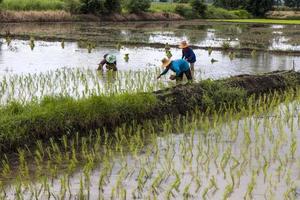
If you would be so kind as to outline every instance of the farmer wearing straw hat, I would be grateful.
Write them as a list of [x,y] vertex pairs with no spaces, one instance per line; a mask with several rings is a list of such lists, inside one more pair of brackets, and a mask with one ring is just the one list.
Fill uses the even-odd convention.
[[173,61],[167,58],[164,58],[162,61],[162,67],[163,67],[167,68],[156,78],[158,79],[163,75],[164,75],[170,70],[171,70],[176,73],[175,77],[173,74],[170,78],[171,80],[182,81],[183,77],[184,73],[185,74],[188,80],[191,81],[193,80],[192,75],[188,62],[182,59],[175,60]]
[[182,50],[182,59],[184,59],[188,62],[190,63],[190,67],[192,71],[194,71],[194,67],[196,60],[196,56],[193,50],[189,46],[187,42],[186,41],[182,41],[179,46],[179,48],[183,49]]
[[117,71],[117,67],[116,56],[112,54],[106,54],[105,53],[104,58],[99,64],[98,70],[103,70],[103,66],[105,65],[108,71],[109,70]]

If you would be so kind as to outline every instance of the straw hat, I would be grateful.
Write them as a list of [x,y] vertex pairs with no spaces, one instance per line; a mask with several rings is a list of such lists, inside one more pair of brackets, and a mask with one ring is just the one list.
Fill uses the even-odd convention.
[[106,59],[107,62],[111,64],[115,63],[116,61],[116,56],[111,54],[108,54],[105,59]]
[[163,58],[161,61],[162,63],[162,67],[166,67],[170,65],[171,61],[171,60],[167,58]]
[[179,48],[183,49],[189,47],[189,46],[186,41],[182,41],[179,46]]

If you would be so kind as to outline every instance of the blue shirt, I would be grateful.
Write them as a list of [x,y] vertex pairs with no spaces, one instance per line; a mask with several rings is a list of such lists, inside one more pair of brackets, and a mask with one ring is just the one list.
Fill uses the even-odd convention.
[[175,75],[178,76],[182,73],[188,71],[190,67],[189,66],[188,62],[182,59],[177,59],[179,60],[175,60],[171,62],[170,66],[165,69],[162,73],[161,75],[165,75],[169,70],[170,69],[177,74]]
[[188,47],[182,50],[182,59],[186,59],[189,63],[195,63],[196,61],[196,56],[193,50],[189,47]]

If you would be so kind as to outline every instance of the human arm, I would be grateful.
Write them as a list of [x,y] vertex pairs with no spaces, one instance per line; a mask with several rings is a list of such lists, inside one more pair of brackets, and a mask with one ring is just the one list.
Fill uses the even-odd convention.
[[106,60],[104,58],[98,65],[98,69],[96,70],[103,70],[103,66],[106,64]]
[[169,68],[167,68],[156,78],[158,79],[162,76],[166,74],[169,70]]

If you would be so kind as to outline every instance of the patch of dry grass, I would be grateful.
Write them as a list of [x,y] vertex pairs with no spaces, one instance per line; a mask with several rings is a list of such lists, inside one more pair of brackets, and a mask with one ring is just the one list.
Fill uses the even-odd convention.
[[75,19],[74,18],[70,13],[63,11],[17,11],[19,12],[13,11],[2,11],[1,13],[0,11],[0,16],[1,22],[50,22],[67,21],[71,21]]

